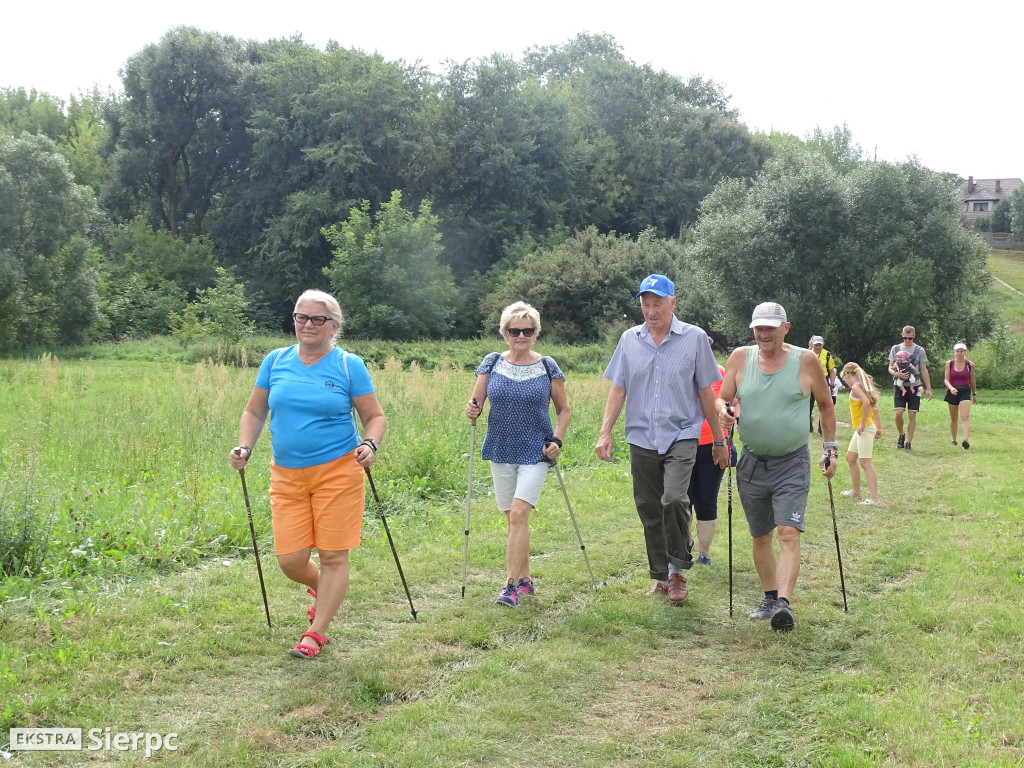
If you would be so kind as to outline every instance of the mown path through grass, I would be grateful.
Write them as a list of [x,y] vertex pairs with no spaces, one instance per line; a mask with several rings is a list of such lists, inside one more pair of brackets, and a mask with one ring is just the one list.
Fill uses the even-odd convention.
[[[389,518],[420,620],[413,623],[386,540],[369,507],[364,546],[353,557],[352,586],[322,659],[305,663],[284,655],[304,627],[305,591],[282,578],[269,556],[264,563],[275,628],[267,631],[252,557],[207,559],[183,572],[93,582],[92,589],[51,581],[3,604],[0,620],[5,717],[10,724],[180,733],[178,750],[154,758],[173,766],[649,766],[936,766],[1018,766],[1024,764],[1024,575],[1022,495],[1024,400],[1001,394],[976,407],[970,452],[949,446],[944,403],[926,404],[912,453],[894,449],[891,421],[876,457],[884,509],[863,508],[838,495],[849,483],[844,465],[834,483],[850,612],[843,613],[826,483],[814,481],[796,598],[797,631],[781,636],[744,617],[760,597],[741,509],[734,507],[735,611],[729,618],[725,483],[711,568],[691,572],[691,597],[682,609],[648,597],[641,531],[632,509],[627,464],[568,466],[563,472],[601,588],[593,591],[556,482],[549,482],[531,527],[537,594],[514,612],[492,604],[503,562],[503,535],[489,498],[474,500],[468,597],[460,599],[464,500],[453,493],[416,511],[393,509]],[[139,753],[19,753],[12,765],[151,764]]]

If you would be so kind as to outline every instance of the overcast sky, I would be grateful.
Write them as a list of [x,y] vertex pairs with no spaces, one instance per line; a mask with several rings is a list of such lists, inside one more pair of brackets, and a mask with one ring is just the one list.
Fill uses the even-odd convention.
[[868,157],[901,162],[913,155],[930,168],[978,178],[1024,177],[1024,105],[1019,84],[1024,64],[1020,38],[1024,23],[1024,0],[997,0],[977,5],[929,0],[790,1],[777,3],[743,0],[724,3],[635,0],[577,2],[573,0],[513,0],[507,3],[463,0],[354,2],[342,0],[287,0],[276,2],[224,0],[170,0],[153,4],[113,0],[38,2],[5,2],[0,31],[0,86],[33,88],[63,98],[98,85],[119,89],[118,71],[129,57],[179,24],[248,39],[263,40],[298,35],[320,49],[329,40],[394,60],[419,61],[440,74],[445,60],[473,61],[496,52],[518,57],[531,46],[561,45],[582,32],[612,34],[629,59],[684,77],[697,73],[722,85],[747,127],[806,135],[817,126],[827,130],[846,122]]

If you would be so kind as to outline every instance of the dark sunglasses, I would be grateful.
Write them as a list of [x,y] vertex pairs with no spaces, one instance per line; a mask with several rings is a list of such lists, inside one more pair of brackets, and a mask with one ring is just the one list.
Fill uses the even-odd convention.
[[507,330],[510,336],[517,337],[521,334],[528,338],[533,336],[536,330],[534,327],[522,328],[518,328],[508,327]]
[[903,336],[902,339],[905,340],[914,340],[915,337],[913,337]]
[[306,324],[307,321],[311,322],[314,326],[322,326],[331,318],[324,316],[308,316],[304,314],[297,313],[293,313],[293,318],[296,325],[300,326]]

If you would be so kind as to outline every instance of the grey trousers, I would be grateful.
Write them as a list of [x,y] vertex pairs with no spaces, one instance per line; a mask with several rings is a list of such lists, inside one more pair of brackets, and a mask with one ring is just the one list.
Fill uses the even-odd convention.
[[690,534],[690,505],[687,493],[698,444],[698,439],[676,440],[664,455],[630,444],[630,454],[634,499],[638,514],[643,526],[651,579],[668,580],[670,564],[684,570],[692,567],[693,561],[689,548]]

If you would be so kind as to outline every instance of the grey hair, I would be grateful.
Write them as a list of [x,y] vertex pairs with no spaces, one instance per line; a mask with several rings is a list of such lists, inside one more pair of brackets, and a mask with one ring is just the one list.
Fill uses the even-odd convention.
[[307,301],[312,301],[320,303],[324,306],[327,314],[337,325],[335,332],[331,339],[337,339],[340,335],[344,325],[344,317],[339,304],[333,296],[323,291],[312,289],[308,289],[301,294],[296,300],[293,312],[297,312],[300,304]]
[[509,325],[513,320],[524,318],[528,319],[536,329],[535,336],[540,334],[541,326],[539,313],[534,307],[522,301],[518,301],[506,307],[501,314],[499,329],[500,334],[504,337],[508,337],[507,330]]

